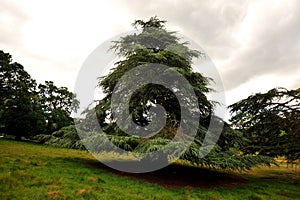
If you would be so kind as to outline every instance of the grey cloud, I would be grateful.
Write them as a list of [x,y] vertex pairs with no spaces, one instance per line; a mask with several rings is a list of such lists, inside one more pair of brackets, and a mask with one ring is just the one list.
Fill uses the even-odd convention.
[[[300,10],[299,11],[293,10],[293,12],[289,11],[277,15],[274,12],[274,16],[269,18],[261,23],[258,23],[255,28],[255,32],[252,34],[251,47],[242,49],[234,55],[232,60],[222,69],[227,88],[230,89],[249,80],[254,77],[269,74],[280,75],[283,77],[289,74],[293,74],[300,69],[300,58],[299,54],[300,50]],[[300,8],[298,3],[294,8]]]
[[247,47],[242,46],[236,38],[236,34],[248,13],[248,9],[251,4],[257,2],[240,1],[236,2],[230,1],[200,1],[196,0],[182,1],[148,1],[148,3],[137,1],[122,1],[129,11],[138,18],[146,19],[154,15],[169,21],[168,24],[180,27],[185,35],[189,36],[195,41],[200,44],[213,60],[218,61],[227,61],[220,67],[220,72],[224,82],[226,90],[232,89],[248,81],[252,78],[267,74],[283,75],[293,74],[300,66],[300,58],[299,54],[300,50],[300,3],[297,1],[288,2],[293,5],[283,4],[281,9],[278,13],[274,10],[269,9],[267,3],[265,9],[266,13],[261,13],[263,21],[260,21],[253,27],[249,30],[251,33],[250,38],[251,44]]
[[126,1],[128,2],[123,4],[134,14],[139,18],[149,18],[150,16],[157,15],[161,18],[168,20],[168,24],[180,27],[184,31],[183,34],[188,35],[204,48],[212,58],[223,59],[228,57],[230,51],[235,48],[235,43],[232,33],[243,19],[246,14],[247,3],[246,1],[242,3],[238,2],[237,3],[225,1],[200,1],[196,0],[182,1],[173,1],[151,1],[147,4],[140,1]]
[[[168,20],[167,27],[179,27],[182,34],[190,37],[204,49],[213,60],[223,65],[217,66],[219,70],[227,90],[232,89],[248,81],[253,77],[268,74],[272,74],[286,76],[299,72],[300,66],[300,56],[298,55],[300,51],[300,1],[289,1],[289,3],[283,3],[282,8],[278,13],[271,10],[266,6],[263,20],[258,22],[250,31],[250,45],[246,47],[241,45],[237,39],[236,35],[247,16],[249,6],[261,1],[232,1],[222,0],[202,1],[196,0],[178,1],[174,0],[158,1],[122,0],[124,1],[113,1],[119,7],[123,7],[125,12],[127,11],[133,19],[147,19],[152,16],[156,15],[160,18]],[[0,8],[0,46],[5,45],[18,48],[22,45],[22,26],[30,19],[23,10],[11,1],[7,0],[2,0]],[[30,55],[27,51],[27,55],[36,59],[49,62],[46,58],[35,55]],[[300,78],[294,85],[300,84]],[[54,64],[56,67],[59,63]]]

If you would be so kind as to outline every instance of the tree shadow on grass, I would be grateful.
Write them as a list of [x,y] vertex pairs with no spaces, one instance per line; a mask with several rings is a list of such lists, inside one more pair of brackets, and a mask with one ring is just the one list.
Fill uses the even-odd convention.
[[[157,184],[162,186],[166,188],[176,188],[180,187],[191,188],[201,188],[206,189],[218,187],[224,187],[228,188],[237,186],[249,183],[247,179],[232,173],[228,173],[217,171],[210,169],[188,166],[176,164],[172,164],[162,169],[156,171],[145,173],[131,173],[123,172],[115,170],[96,160],[91,159],[77,158],[60,158],[67,162],[75,162],[81,165],[97,169],[103,170],[107,172],[115,174],[119,176],[131,178],[148,182],[153,184]],[[136,161],[121,161],[123,165],[127,162],[138,162]],[[116,161],[110,161],[113,162],[118,162]]]

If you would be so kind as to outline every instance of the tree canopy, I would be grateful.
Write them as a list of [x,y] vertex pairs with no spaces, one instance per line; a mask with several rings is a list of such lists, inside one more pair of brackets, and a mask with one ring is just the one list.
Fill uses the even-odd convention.
[[70,116],[72,110],[76,110],[80,103],[76,100],[75,95],[71,92],[65,87],[56,87],[52,81],[45,81],[45,84],[39,84],[38,87],[39,101],[44,112],[44,115],[47,123],[47,133],[49,134],[71,124],[73,124],[73,120]]
[[45,85],[41,84],[37,85],[36,81],[32,79],[30,75],[21,64],[12,61],[12,56],[8,53],[4,53],[1,49],[0,54],[0,131],[7,135],[12,135],[16,136],[16,139],[21,139],[21,136],[32,136],[38,134],[48,133],[49,134],[65,126],[73,123],[73,121],[70,117],[71,109],[77,109],[79,102],[75,100],[73,104],[72,101],[75,95],[67,90],[67,88],[63,87],[58,88],[50,81],[46,81]]
[[[154,17],[146,22],[139,20],[134,21],[134,26],[142,26],[142,33],[125,36],[118,41],[115,41],[111,48],[119,55],[125,57],[125,59],[115,63],[116,68],[108,75],[101,78],[99,85],[107,96],[97,104],[99,120],[103,123],[107,117],[111,117],[110,110],[111,96],[117,83],[124,74],[130,70],[142,64],[153,63],[166,65],[182,74],[191,84],[196,94],[200,108],[201,116],[209,116],[212,110],[212,103],[206,98],[205,94],[211,91],[208,85],[210,79],[198,73],[192,71],[191,62],[192,58],[200,56],[200,52],[188,49],[187,42],[180,43],[174,32],[168,32],[164,27],[165,22]],[[174,126],[180,119],[180,110],[177,98],[171,91],[157,84],[149,84],[140,88],[135,92],[130,101],[130,110],[134,121],[139,125],[146,125],[149,121],[151,117],[150,108],[153,104],[159,104],[163,106],[167,112],[167,123]],[[130,80],[126,80],[126,84],[130,84]],[[186,102],[189,100],[186,97]],[[105,126],[108,124],[101,124]]]
[[0,51],[1,58],[0,63],[0,92],[1,90],[0,99],[0,124],[1,132],[11,135],[15,135],[18,140],[23,136],[28,136],[34,134],[38,131],[41,131],[43,128],[43,115],[42,110],[39,104],[37,104],[38,100],[38,96],[35,90],[36,84],[35,80],[33,80],[29,74],[25,71],[23,66],[17,63],[13,63],[11,56],[7,53]]
[[244,151],[261,155],[266,155],[274,157],[279,156],[284,156],[291,161],[299,159],[300,153],[300,88],[293,90],[288,90],[284,88],[274,88],[265,93],[258,93],[229,106],[231,112],[233,116],[230,121],[239,129],[243,132],[246,137],[251,141],[248,145],[243,147]]

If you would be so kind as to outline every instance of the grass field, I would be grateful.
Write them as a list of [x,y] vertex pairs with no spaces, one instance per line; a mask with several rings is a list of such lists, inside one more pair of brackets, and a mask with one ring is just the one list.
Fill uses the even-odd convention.
[[110,169],[106,167],[96,160],[88,152],[68,149],[62,149],[22,142],[11,141],[0,138],[0,199],[211,199],[209,200],[228,199],[272,199],[276,200],[293,199],[300,199],[300,169],[285,168],[287,166],[254,169],[250,171],[241,173],[226,173],[178,165],[172,165],[159,171],[145,174],[130,174],[118,172]]

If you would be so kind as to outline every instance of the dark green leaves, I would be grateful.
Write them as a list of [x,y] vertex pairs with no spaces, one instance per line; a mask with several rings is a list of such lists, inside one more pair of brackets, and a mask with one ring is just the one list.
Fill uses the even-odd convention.
[[37,87],[36,81],[30,76],[21,64],[13,63],[11,56],[7,53],[0,51],[0,132],[10,135],[14,135],[17,139],[21,139],[21,136],[30,136],[43,133],[50,133],[63,127],[64,126],[72,124],[73,120],[70,116],[72,109],[77,110],[79,102],[73,100],[76,96],[65,87],[56,87],[52,81],[45,81],[45,85],[41,84]]
[[245,151],[253,153],[257,153],[262,155],[277,156],[286,156],[287,159],[292,160],[299,159],[300,153],[300,95],[300,88],[295,90],[288,90],[284,88],[275,88],[265,93],[258,93],[229,106],[230,110],[233,115],[231,121],[235,126],[243,131],[245,135],[251,142],[249,145],[244,147]]

